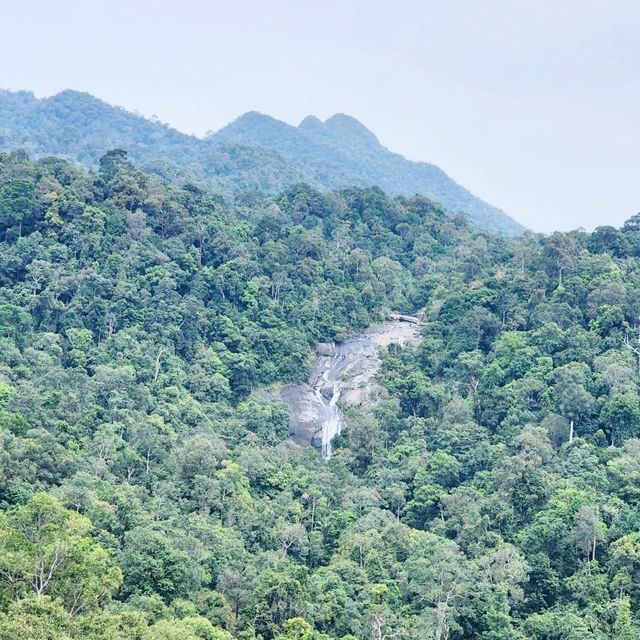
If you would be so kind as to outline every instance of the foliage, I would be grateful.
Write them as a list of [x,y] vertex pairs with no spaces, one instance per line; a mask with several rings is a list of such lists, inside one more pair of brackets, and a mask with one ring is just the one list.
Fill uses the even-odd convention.
[[[115,149],[89,174],[60,159],[29,160],[25,153],[0,154],[0,252],[0,639],[73,640],[226,640],[417,638],[448,640],[636,638],[640,614],[640,420],[638,409],[640,234],[635,224],[612,230],[510,239],[488,235],[459,219],[455,223],[427,198],[390,198],[378,189],[344,189],[325,194],[301,184],[273,197],[216,198],[197,188],[162,185]],[[422,341],[417,347],[390,348],[383,353],[381,401],[348,414],[330,462],[288,440],[286,409],[274,399],[278,385],[305,380],[316,342],[338,340],[393,311],[423,312]]]

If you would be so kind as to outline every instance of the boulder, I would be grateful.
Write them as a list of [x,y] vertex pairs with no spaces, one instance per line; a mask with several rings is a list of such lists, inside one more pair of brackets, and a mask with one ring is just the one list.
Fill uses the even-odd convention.
[[331,343],[318,343],[316,346],[316,353],[320,356],[333,357],[336,353],[336,348],[335,344]]
[[418,325],[422,323],[418,317],[402,314],[393,314],[393,318],[399,321]]

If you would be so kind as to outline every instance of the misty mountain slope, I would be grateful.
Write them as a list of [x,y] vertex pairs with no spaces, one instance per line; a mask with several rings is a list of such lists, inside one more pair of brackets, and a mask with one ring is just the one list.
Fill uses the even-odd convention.
[[49,98],[37,99],[32,93],[0,91],[0,149],[7,150],[22,148],[34,156],[57,155],[91,166],[96,166],[100,157],[109,150],[118,147],[126,150],[132,160],[162,177],[183,182],[189,181],[226,193],[242,189],[258,189],[270,192],[278,191],[295,182],[310,181],[309,176],[274,151],[245,146],[222,144],[182,133],[158,121],[151,120],[109,104],[86,93],[67,90]]
[[463,211],[482,228],[509,234],[517,234],[524,228],[499,209],[483,201],[458,184],[434,164],[412,161],[390,151],[379,142],[375,135],[354,118],[343,114],[336,114],[323,123],[315,116],[307,116],[297,128],[256,112],[249,112],[214,135],[211,139],[232,144],[255,145],[272,149],[302,165],[319,184],[331,188],[350,183],[360,186],[377,185],[387,192],[398,195],[424,194],[442,204],[451,212]]
[[111,105],[86,93],[68,90],[48,98],[39,99],[29,92],[0,91],[0,150],[24,149],[33,156],[58,155],[94,167],[107,150],[117,147],[127,150],[131,159],[147,170],[169,181],[188,182],[229,195],[240,190],[259,190],[269,193],[279,192],[294,183],[305,182],[324,189],[346,186],[378,186],[392,194],[405,195],[423,194],[440,203],[452,214],[462,211],[481,228],[511,235],[521,232],[524,228],[500,210],[486,203],[455,182],[435,165],[411,161],[386,149],[368,129],[351,117],[339,113],[324,122],[310,115],[297,128],[257,112],[249,112],[210,137],[203,139],[182,133],[156,120],[152,120]]

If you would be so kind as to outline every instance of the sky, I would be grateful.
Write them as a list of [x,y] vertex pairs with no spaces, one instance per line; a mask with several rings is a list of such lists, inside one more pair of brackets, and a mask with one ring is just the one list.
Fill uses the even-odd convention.
[[565,230],[620,223],[640,210],[640,3],[636,0],[434,0],[55,0],[0,0],[0,88],[26,89],[43,98],[66,88],[81,90],[147,116],[153,115],[182,131],[198,134],[217,130],[246,111],[257,110],[296,125],[309,113],[324,119],[339,111],[357,117],[389,148],[411,159],[435,163],[461,184],[535,231]]

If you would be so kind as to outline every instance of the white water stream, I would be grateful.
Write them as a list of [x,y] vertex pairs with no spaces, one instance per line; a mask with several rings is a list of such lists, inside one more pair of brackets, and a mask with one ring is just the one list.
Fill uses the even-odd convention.
[[290,414],[290,430],[293,440],[302,445],[312,445],[321,450],[323,458],[330,459],[332,452],[331,440],[342,431],[344,424],[340,405],[362,405],[371,400],[371,394],[377,387],[375,379],[381,363],[378,353],[379,348],[394,344],[416,343],[419,339],[419,326],[397,320],[390,322],[371,326],[364,334],[351,337],[334,345],[323,345],[312,368],[308,383],[286,387],[281,391],[281,397],[288,403]]

